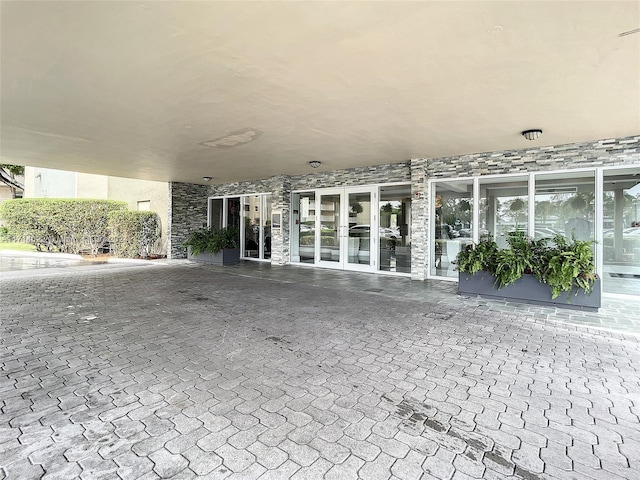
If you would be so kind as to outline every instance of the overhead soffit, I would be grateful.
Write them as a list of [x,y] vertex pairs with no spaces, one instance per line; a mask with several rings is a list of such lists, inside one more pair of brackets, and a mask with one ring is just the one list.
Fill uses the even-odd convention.
[[[3,2],[1,8],[1,78],[2,162],[157,180],[201,182],[204,175],[221,182],[309,172],[309,160],[322,160],[322,170],[407,161],[419,157],[436,157],[627,136],[640,133],[640,33],[618,36],[640,27],[639,2],[67,2]],[[533,143],[523,139],[520,131],[539,127],[545,133]]]

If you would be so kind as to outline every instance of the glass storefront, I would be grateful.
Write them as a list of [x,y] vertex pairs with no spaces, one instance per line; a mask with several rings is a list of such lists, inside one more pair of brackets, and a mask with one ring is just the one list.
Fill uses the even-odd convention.
[[348,245],[347,262],[351,264],[370,264],[371,260],[371,233],[370,229],[372,208],[371,207],[371,192],[355,192],[348,194],[348,240]]
[[291,261],[295,263],[315,263],[315,233],[316,229],[315,196],[315,192],[304,192],[292,194],[292,218],[290,234],[292,247],[291,257]]
[[268,194],[261,194],[257,195],[244,195],[235,197],[209,198],[209,225],[216,228],[229,227],[237,228],[239,233],[239,242],[242,258],[251,259],[271,259],[271,202],[272,196]]
[[628,167],[556,172],[539,172],[523,175],[509,175],[450,180],[431,181],[432,199],[429,274],[434,277],[457,278],[457,272],[452,262],[465,243],[476,242],[485,237],[493,238],[501,249],[506,247],[509,232],[520,231],[535,239],[552,238],[557,234],[583,241],[593,241],[597,270],[601,277],[604,292],[639,295],[640,289],[640,198],[640,167]]
[[577,173],[568,172],[561,174],[540,174],[535,177],[535,239],[552,238],[559,233],[570,239],[574,237],[579,240],[587,241],[595,239],[595,172]]
[[341,209],[341,194],[336,194],[328,193],[319,195],[320,215],[320,261],[327,262],[340,262],[340,249]]
[[528,213],[529,202],[528,191],[528,177],[510,177],[486,179],[480,179],[479,220],[479,237],[487,236],[494,239],[500,248],[505,248],[507,244],[508,233],[515,231],[521,231],[527,233],[529,228]]
[[408,185],[381,187],[379,195],[379,230],[380,234],[379,263],[379,270],[384,271],[406,273],[411,273],[411,238],[410,234],[411,216],[411,191]]
[[243,230],[244,234],[243,253],[244,258],[271,259],[271,195],[262,195],[251,195],[243,197],[243,218],[244,216]]
[[407,274],[411,273],[410,232],[411,210],[411,191],[409,185],[391,185],[379,187],[370,186],[321,189],[308,192],[294,192],[292,196],[291,263],[307,263],[327,267],[370,272],[379,271]]
[[436,183],[433,201],[434,208],[431,230],[431,253],[433,261],[431,263],[431,275],[438,276],[457,277],[454,261],[461,248],[472,241],[474,232],[473,217],[473,183],[470,179],[461,181],[445,181]]
[[210,199],[209,204],[209,226],[219,229],[223,227],[226,224],[224,220],[224,198],[218,198],[216,199]]
[[640,168],[605,171],[603,179],[603,238],[602,242],[603,262],[603,291],[614,293],[629,293],[640,294]]
[[248,258],[260,258],[260,245],[262,244],[261,213],[261,195],[252,195],[243,198],[244,235],[243,257]]

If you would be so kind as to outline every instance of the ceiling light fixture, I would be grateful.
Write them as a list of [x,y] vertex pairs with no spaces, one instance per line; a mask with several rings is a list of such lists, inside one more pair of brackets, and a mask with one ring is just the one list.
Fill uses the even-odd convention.
[[534,140],[538,139],[541,135],[542,134],[542,130],[538,129],[531,129],[533,130],[528,130],[524,131],[521,133],[526,139],[531,141]]
[[203,181],[208,182],[210,182],[212,179],[212,177],[208,176],[204,176],[202,177]]
[[321,162],[316,160],[312,161],[310,161],[309,164],[312,168],[318,168],[321,164]]

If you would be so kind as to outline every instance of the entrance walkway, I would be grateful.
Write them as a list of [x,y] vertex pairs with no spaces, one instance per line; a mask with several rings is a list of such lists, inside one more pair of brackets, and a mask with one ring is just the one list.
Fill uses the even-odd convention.
[[[494,300],[486,300],[478,298],[465,298],[457,295],[457,282],[441,281],[442,280],[412,281],[406,277],[357,273],[344,271],[300,266],[274,266],[264,263],[245,261],[238,265],[224,271],[231,274],[260,278],[278,282],[302,284],[312,286],[335,288],[356,293],[360,292],[388,297],[398,300],[412,300],[429,303],[463,305],[470,309],[479,309],[499,312],[527,314],[537,321],[561,322],[566,325],[586,326],[609,329],[625,332],[635,332],[640,334],[640,291],[637,297],[605,295],[602,308],[596,313],[554,308]],[[177,260],[176,264],[185,263]]]
[[[640,341],[637,302],[607,301],[602,314],[581,315],[456,297],[454,283],[412,282],[403,278],[247,263],[234,267],[204,267],[183,262],[131,267],[124,265],[2,273],[0,280],[0,478],[123,479],[189,478],[465,479],[635,479],[640,468]],[[623,321],[614,322],[616,310]]]

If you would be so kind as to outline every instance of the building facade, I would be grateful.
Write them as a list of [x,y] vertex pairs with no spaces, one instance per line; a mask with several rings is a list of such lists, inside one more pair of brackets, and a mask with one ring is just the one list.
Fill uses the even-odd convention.
[[400,163],[315,173],[299,176],[276,176],[268,179],[217,185],[170,183],[169,223],[171,227],[168,250],[173,258],[186,257],[182,243],[190,231],[207,225],[239,227],[242,258],[281,265],[293,264],[406,276],[416,280],[431,278],[454,281],[457,277],[452,261],[463,246],[490,234],[500,245],[509,231],[520,230],[535,238],[552,237],[558,233],[586,240],[594,240],[598,274],[602,275],[604,292],[638,294],[635,282],[640,281],[640,228],[632,226],[640,219],[640,136],[573,144],[471,154],[444,158],[420,158]]

